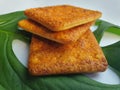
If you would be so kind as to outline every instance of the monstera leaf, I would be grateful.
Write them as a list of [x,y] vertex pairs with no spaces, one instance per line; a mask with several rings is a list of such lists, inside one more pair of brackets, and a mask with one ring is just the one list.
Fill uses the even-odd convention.
[[[27,68],[22,65],[17,58],[14,53],[12,47],[12,43],[14,39],[18,39],[23,41],[29,44],[31,38],[29,34],[27,32],[19,31],[17,25],[18,21],[24,18],[26,18],[21,10],[20,12],[16,12],[4,15],[0,15],[0,90],[120,90],[120,85],[113,85],[103,84],[93,80],[82,74],[70,75],[63,75],[49,76],[45,76],[39,77],[31,76],[28,72]],[[104,47],[103,46],[103,50],[110,66],[120,75],[120,66],[119,62],[120,58],[119,52],[120,54],[120,42],[117,42],[117,43]],[[96,23],[97,26],[98,24],[98,28],[94,33],[99,43],[105,30],[120,35],[120,27],[101,20],[98,20]]]

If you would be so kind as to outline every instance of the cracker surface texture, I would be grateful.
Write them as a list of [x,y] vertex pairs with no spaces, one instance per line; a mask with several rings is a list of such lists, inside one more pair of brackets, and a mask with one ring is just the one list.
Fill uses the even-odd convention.
[[51,41],[34,35],[32,38],[32,41],[30,46],[29,63],[28,65],[30,73],[33,75],[46,75],[61,74],[78,73],[90,73],[95,72],[102,71],[106,70],[107,66],[107,62],[105,57],[95,38],[93,34],[89,29],[88,31],[74,43],[68,44],[61,44],[54,42]]
[[59,42],[60,43],[65,44],[77,41],[80,37],[82,35],[87,31],[94,22],[90,22],[76,27],[63,31],[56,32],[52,31],[51,31],[47,28],[38,23],[34,21],[29,19],[27,19],[19,21],[19,27],[20,27],[27,31],[37,35],[53,41]]
[[25,10],[25,15],[32,19],[33,20],[40,23],[41,24],[46,27],[53,31],[60,31],[72,28],[76,26],[84,24],[89,22],[94,21],[99,18],[101,17],[101,12],[93,10],[86,9],[82,8],[69,5],[58,5],[56,6],[51,6],[45,7],[33,8]]

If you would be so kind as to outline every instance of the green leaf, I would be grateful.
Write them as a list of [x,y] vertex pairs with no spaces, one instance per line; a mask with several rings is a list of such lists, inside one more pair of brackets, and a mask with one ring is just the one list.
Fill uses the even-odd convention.
[[[104,47],[103,48],[104,53],[108,61],[110,66],[117,70],[119,72],[120,72],[120,61],[119,63],[120,57],[120,41],[118,42],[108,46]],[[119,74],[119,75],[120,75],[120,74]]]
[[[14,34],[4,33],[5,32],[0,32],[0,51],[1,49],[0,54],[0,65],[1,63],[0,68],[0,83],[2,84],[2,88],[3,87],[7,90],[24,90],[25,87],[25,90],[31,90],[27,88],[30,88],[24,84],[18,76],[17,74],[11,66],[11,64],[9,62],[9,55],[13,54],[11,52],[10,54],[7,50],[9,47],[9,42],[14,39],[13,36],[14,38]],[[16,38],[19,36],[15,36]]]
[[106,31],[114,33],[120,35],[120,26],[115,25],[105,21],[101,20],[97,20],[96,25],[97,26],[99,27],[94,31],[94,34],[98,42],[99,43],[102,37],[104,32]]
[[117,27],[113,27],[115,26],[111,27],[107,30],[105,31],[113,33],[117,35],[120,35],[120,27],[119,26]]
[[18,12],[6,14],[4,15],[0,15],[0,29],[2,30],[6,30],[8,32],[14,32],[18,31],[18,24],[17,26],[18,23],[17,22],[21,19],[27,18],[26,17],[22,11],[18,11]]
[[[18,21],[21,19],[25,18],[23,12],[15,12],[5,15],[1,15],[0,18],[0,90],[120,90],[120,85],[113,85],[103,84],[93,80],[81,74],[69,75],[65,75],[47,76],[38,77],[34,76],[31,76],[28,72],[27,68],[22,65],[17,58],[14,53],[12,47],[12,43],[14,39],[18,39],[23,41],[29,44],[31,38],[29,34],[25,32],[21,31],[18,30],[17,25]],[[120,72],[119,65],[117,62],[119,62],[120,58],[118,54],[119,52],[120,54],[120,44],[119,42],[107,47],[103,47],[103,50],[112,68],[114,68],[118,73]],[[110,27],[111,27],[111,25],[116,27],[119,28],[119,27],[101,20],[97,22],[97,23],[99,27],[95,32],[96,37],[99,41],[100,40],[104,31]],[[106,28],[104,30],[100,30],[99,28],[104,29],[102,28]],[[105,24],[103,27],[101,26],[104,24]],[[114,30],[112,29],[110,32],[111,32]],[[111,52],[114,51],[114,54]],[[108,56],[111,55],[111,57]],[[119,30],[118,31],[119,33]],[[116,58],[118,59],[115,59]]]

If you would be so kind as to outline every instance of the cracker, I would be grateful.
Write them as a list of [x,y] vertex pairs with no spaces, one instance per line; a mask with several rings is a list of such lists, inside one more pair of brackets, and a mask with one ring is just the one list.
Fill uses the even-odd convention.
[[87,9],[84,9],[82,8],[69,5],[59,5],[55,6],[51,6],[45,7],[33,8],[25,10],[25,15],[26,15],[30,18],[40,23],[46,27],[53,31],[60,31],[72,28],[76,26],[84,24],[95,20],[101,17],[101,12]]
[[18,23],[20,27],[27,31],[42,37],[55,41],[61,43],[65,44],[68,43],[74,42],[78,40],[80,36],[86,32],[94,22],[92,22],[78,26],[71,29],[65,30],[66,31],[61,31],[57,32],[51,31],[47,28],[38,23],[34,21],[29,19],[28,20],[24,19],[26,20],[22,20]]
[[97,42],[93,34],[89,29],[84,35],[74,43],[68,44],[61,44],[54,42],[51,41],[34,35],[32,38],[32,41],[30,47],[29,61],[28,65],[29,71],[32,75],[44,75],[61,74],[78,73],[90,73],[94,72],[103,71],[107,68],[107,64],[108,65],[105,57],[100,47],[99,47]]

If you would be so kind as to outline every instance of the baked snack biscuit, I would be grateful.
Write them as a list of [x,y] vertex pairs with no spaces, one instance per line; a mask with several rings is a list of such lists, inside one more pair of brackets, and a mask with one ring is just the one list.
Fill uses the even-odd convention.
[[19,28],[20,27],[27,31],[40,36],[54,41],[65,44],[68,43],[74,42],[78,40],[80,36],[86,32],[94,22],[90,22],[86,24],[81,25],[70,29],[69,30],[61,31],[57,32],[51,31],[47,28],[36,22],[32,20],[28,19],[26,19],[19,21],[18,26],[19,24]]
[[32,75],[44,75],[61,74],[78,73],[90,73],[94,72],[103,71],[107,68],[107,62],[105,57],[100,47],[99,47],[97,42],[93,34],[89,29],[88,31],[74,43],[68,44],[62,44],[54,42],[51,41],[34,35],[32,38],[32,41],[30,46],[30,50],[28,68],[29,70]]
[[82,8],[69,5],[58,5],[56,6],[41,7],[39,8],[33,8],[25,10],[25,15],[32,19],[33,20],[40,23],[44,26],[48,28],[53,31],[60,31],[72,28],[76,26],[84,24],[89,22],[94,21],[100,17],[101,17],[101,12],[87,9],[84,9]]

